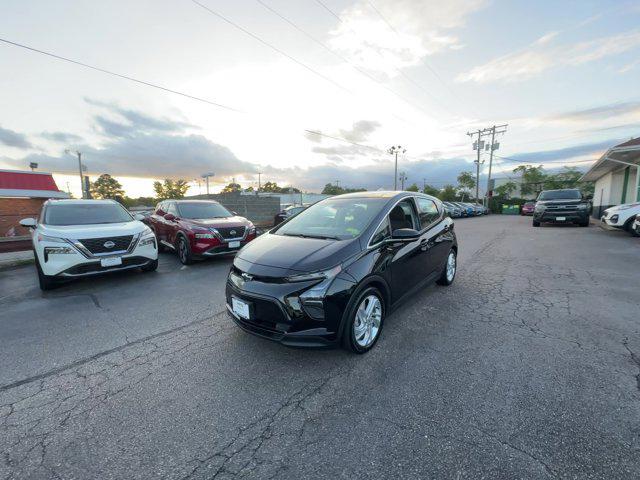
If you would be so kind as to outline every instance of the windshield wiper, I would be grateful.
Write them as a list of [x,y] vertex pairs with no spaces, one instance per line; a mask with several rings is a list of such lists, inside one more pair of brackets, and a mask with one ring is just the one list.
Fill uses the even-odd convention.
[[285,233],[281,234],[284,236],[288,236],[304,238],[323,239],[329,239],[340,240],[340,238],[336,236],[324,235],[303,234],[301,233]]

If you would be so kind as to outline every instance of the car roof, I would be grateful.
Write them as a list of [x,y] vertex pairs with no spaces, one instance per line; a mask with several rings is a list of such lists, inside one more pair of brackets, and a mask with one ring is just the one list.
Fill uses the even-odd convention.
[[49,199],[46,203],[50,205],[66,205],[89,204],[116,204],[121,205],[117,201],[110,199]]
[[172,201],[178,203],[178,204],[183,203],[212,203],[219,204],[219,202],[215,200],[211,200],[193,199],[194,200],[188,199],[167,199],[162,201]]
[[411,196],[417,196],[433,200],[440,200],[435,197],[420,192],[400,191],[365,191],[363,192],[356,192],[338,195],[328,198],[375,198],[398,199]]

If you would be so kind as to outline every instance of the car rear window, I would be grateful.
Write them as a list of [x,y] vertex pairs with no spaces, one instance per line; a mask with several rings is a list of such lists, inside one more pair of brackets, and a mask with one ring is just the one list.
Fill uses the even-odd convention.
[[55,226],[100,224],[119,223],[129,222],[133,220],[132,216],[120,205],[115,203],[111,204],[110,203],[104,204],[86,203],[88,204],[69,204],[65,205],[61,204],[48,205],[45,210],[44,224]]

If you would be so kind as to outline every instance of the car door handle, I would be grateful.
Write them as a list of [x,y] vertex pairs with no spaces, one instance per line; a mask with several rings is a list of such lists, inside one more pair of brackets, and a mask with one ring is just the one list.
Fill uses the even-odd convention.
[[421,250],[424,251],[425,251],[431,247],[429,240],[425,239],[423,239],[420,243]]

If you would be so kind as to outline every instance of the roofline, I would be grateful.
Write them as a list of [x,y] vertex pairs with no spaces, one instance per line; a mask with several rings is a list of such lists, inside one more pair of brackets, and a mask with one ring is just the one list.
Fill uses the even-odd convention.
[[69,198],[69,194],[67,192],[55,190],[43,190],[21,189],[0,189],[0,197],[8,197],[31,198],[53,198],[64,199]]
[[640,151],[640,145],[631,145],[633,146],[623,147],[615,146],[608,149],[602,155],[599,159],[594,162],[591,166],[578,180],[579,182],[586,181],[585,179],[589,176],[591,172],[597,168],[608,159],[609,155],[613,153],[625,152]]
[[50,172],[26,171],[16,170],[4,169],[0,169],[0,173],[10,173],[27,174],[44,175],[48,175],[52,176],[54,174]]

